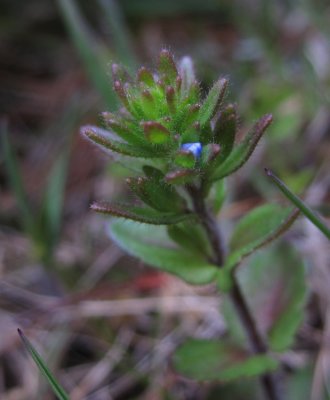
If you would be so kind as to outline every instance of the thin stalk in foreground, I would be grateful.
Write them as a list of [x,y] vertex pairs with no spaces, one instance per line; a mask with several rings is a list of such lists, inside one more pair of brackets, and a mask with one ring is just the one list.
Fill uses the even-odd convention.
[[[235,276],[233,274],[232,279],[233,285],[229,295],[244,329],[252,350],[254,354],[268,354],[268,347],[258,330],[255,322],[246,302],[242,292]],[[223,266],[224,256],[224,251],[220,234],[217,225],[216,218],[207,208],[201,191],[194,187],[189,187],[188,191],[191,197],[195,211],[200,218],[205,229],[213,249],[215,256],[215,262],[220,269]],[[269,400],[281,400],[280,390],[279,389],[275,378],[271,373],[266,373],[260,376],[261,384],[264,390],[265,394]]]
[[60,400],[69,400],[69,396],[59,383],[57,381],[50,371],[45,363],[39,354],[21,330],[22,329],[17,329],[18,333],[25,347],[29,353],[35,363],[41,372],[45,377],[50,385],[53,391]]
[[297,206],[300,210],[329,240],[330,238],[330,230],[323,222],[318,215],[314,212],[303,202],[294,194],[290,190],[269,168],[265,168],[265,172],[266,174],[293,204]]

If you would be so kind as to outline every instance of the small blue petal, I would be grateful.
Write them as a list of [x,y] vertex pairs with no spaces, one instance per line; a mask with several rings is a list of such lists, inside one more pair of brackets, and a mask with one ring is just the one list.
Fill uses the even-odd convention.
[[202,149],[202,145],[200,142],[196,142],[194,143],[188,143],[182,144],[181,149],[184,150],[188,151],[194,154],[195,157],[198,158],[200,157]]

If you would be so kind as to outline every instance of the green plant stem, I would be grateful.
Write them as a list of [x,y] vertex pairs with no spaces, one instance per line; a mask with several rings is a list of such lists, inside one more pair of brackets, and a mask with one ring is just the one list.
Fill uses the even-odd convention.
[[313,212],[309,207],[294,194],[290,190],[269,168],[265,168],[265,173],[290,201],[299,208],[299,210],[330,240],[330,230],[323,222],[320,217]]
[[[254,319],[248,307],[235,275],[233,275],[232,280],[233,284],[229,295],[243,327],[250,344],[253,354],[268,354],[268,347],[258,330]],[[223,267],[224,257],[224,249],[222,241],[215,217],[206,206],[202,191],[195,187],[189,186],[187,189],[191,197],[194,209],[206,231],[214,252],[214,261],[219,268]],[[281,400],[280,392],[277,381],[273,375],[269,373],[264,373],[260,378],[261,384],[264,390],[265,394],[269,400]]]
[[[251,314],[235,276],[233,276],[233,285],[230,293],[229,294],[232,302],[243,326],[253,352],[256,354],[268,354],[268,347],[258,331],[254,320]],[[274,376],[269,373],[261,375],[260,380],[265,393],[269,400],[280,400],[281,398],[277,382]]]
[[189,193],[193,203],[194,210],[199,217],[202,224],[207,234],[211,244],[214,254],[213,262],[220,267],[224,264],[224,247],[219,233],[217,224],[215,219],[205,204],[203,195],[201,190],[200,190],[194,186],[187,186],[188,193]]

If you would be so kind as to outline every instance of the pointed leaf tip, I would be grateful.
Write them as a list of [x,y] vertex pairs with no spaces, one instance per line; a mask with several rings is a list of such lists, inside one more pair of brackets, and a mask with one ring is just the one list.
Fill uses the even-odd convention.
[[245,137],[242,142],[235,146],[234,147],[229,155],[223,163],[217,167],[213,173],[211,180],[217,180],[229,175],[233,173],[242,167],[249,159],[266,130],[273,120],[272,114],[266,114],[257,121]]
[[160,52],[159,56],[158,65],[158,70],[160,74],[162,79],[164,79],[167,84],[175,84],[176,79],[178,75],[178,73],[174,59],[172,54],[168,50],[164,49]]
[[142,67],[138,70],[137,75],[137,81],[143,83],[149,87],[153,87],[155,84],[154,78],[151,72],[146,67]]
[[21,330],[18,328],[17,330],[23,344],[31,357],[35,363],[39,370],[47,380],[58,399],[63,400],[69,400],[69,396],[53,375],[40,355]]
[[201,126],[205,126],[213,117],[217,111],[224,97],[228,84],[228,80],[225,78],[221,78],[216,82],[210,90],[208,94],[201,107],[199,115],[199,119]]
[[170,141],[171,137],[170,133],[163,125],[158,122],[154,121],[147,121],[141,123],[142,126],[147,140],[154,144],[164,144]]
[[159,157],[157,151],[150,150],[126,143],[115,140],[113,140],[111,135],[106,131],[96,127],[92,126],[85,126],[80,129],[81,134],[104,150],[108,150],[125,155],[133,157],[145,158],[152,157]]
[[124,83],[125,82],[131,81],[131,78],[126,69],[121,65],[114,63],[111,67],[112,71],[113,81],[119,81]]

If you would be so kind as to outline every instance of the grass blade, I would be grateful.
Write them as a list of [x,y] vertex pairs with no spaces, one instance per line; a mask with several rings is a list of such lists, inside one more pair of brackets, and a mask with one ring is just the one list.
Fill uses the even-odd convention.
[[116,54],[121,62],[126,66],[130,66],[133,71],[137,68],[137,60],[134,54],[131,38],[123,17],[120,7],[120,3],[116,1],[112,0],[98,0],[104,16],[106,22],[112,34],[113,42],[115,48]]
[[0,138],[1,146],[4,159],[4,163],[6,167],[10,184],[13,191],[21,213],[24,226],[25,230],[33,236],[35,228],[34,219],[33,213],[29,206],[27,195],[23,185],[22,178],[15,155],[14,151],[9,140],[8,135],[7,129],[5,121],[1,121],[0,132]]
[[61,11],[68,30],[71,36],[73,42],[84,64],[86,70],[97,91],[101,94],[107,106],[113,109],[117,103],[116,98],[112,89],[108,75],[106,72],[105,67],[106,62],[104,51],[95,37],[93,36],[81,15],[77,6],[73,0],[57,0],[58,4]]
[[330,230],[324,223],[317,214],[313,211],[301,200],[294,194],[290,190],[272,171],[265,167],[265,173],[290,201],[299,208],[299,210],[330,240]]
[[40,371],[45,377],[48,381],[57,397],[61,400],[69,400],[69,396],[66,392],[53,376],[44,362],[41,357],[24,334],[19,328],[18,333],[25,347],[38,367]]

